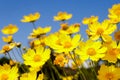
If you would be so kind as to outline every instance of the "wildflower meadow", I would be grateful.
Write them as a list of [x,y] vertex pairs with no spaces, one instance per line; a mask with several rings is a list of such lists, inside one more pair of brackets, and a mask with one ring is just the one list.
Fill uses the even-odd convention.
[[[0,54],[4,55],[0,60],[0,80],[120,80],[120,42],[119,44],[120,38],[120,3],[111,6],[108,10],[108,17],[102,21],[99,21],[100,16],[96,16],[92,15],[88,17],[83,18],[83,20],[79,23],[69,23],[69,20],[73,17],[72,13],[71,13],[60,11],[53,16],[54,21],[59,23],[59,30],[55,31],[56,32],[51,32],[52,28],[51,26],[47,26],[43,27],[39,26],[36,26],[37,20],[39,20],[41,16],[41,12],[36,12],[28,14],[23,15],[23,16],[20,20],[23,24],[30,23],[33,27],[33,28],[32,32],[28,35],[28,39],[29,47],[25,47],[22,43],[15,40],[14,38],[14,34],[15,34],[19,31],[19,27],[18,27],[14,24],[9,24],[1,29],[1,33],[5,35],[6,36],[2,36],[2,41],[5,43],[0,50]],[[83,27],[86,27],[86,32],[83,32],[88,36],[84,36],[88,39],[84,39],[84,37],[80,33],[82,25],[86,25]],[[18,57],[23,61],[19,61],[17,57]],[[27,32],[27,28],[25,28],[26,30]]]

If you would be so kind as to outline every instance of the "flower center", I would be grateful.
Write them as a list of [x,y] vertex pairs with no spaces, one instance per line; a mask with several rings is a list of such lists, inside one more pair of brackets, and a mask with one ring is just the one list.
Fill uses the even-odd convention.
[[114,77],[115,76],[111,73],[107,73],[105,76],[108,80],[112,80]]
[[88,55],[92,56],[96,54],[96,52],[94,48],[88,48],[87,53]]
[[105,31],[101,28],[98,28],[97,33],[99,35],[100,35]]
[[37,62],[39,62],[41,60],[41,56],[37,54],[34,56],[34,61]]
[[114,55],[114,56],[120,53],[120,50],[116,48],[113,48],[108,51],[110,55]]
[[71,42],[68,42],[68,41],[64,43],[64,48],[70,48],[72,46]]
[[2,74],[1,79],[2,80],[8,80],[8,75],[6,74]]

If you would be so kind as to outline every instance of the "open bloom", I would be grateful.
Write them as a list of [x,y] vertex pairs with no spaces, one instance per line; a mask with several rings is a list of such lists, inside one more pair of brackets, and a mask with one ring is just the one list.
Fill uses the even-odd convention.
[[60,33],[65,34],[72,34],[76,33],[80,31],[80,24],[78,23],[73,24],[69,25],[65,24],[67,23],[62,23],[64,24],[61,24],[61,29],[59,31]]
[[113,23],[117,23],[120,22],[120,4],[115,4],[112,6],[113,7],[109,9],[109,12],[108,17],[109,17],[111,22]]
[[119,68],[115,68],[113,65],[108,67],[109,66],[101,65],[100,70],[98,72],[98,76],[97,76],[99,80],[119,80],[120,78],[120,69]]
[[26,17],[25,15],[21,21],[22,22],[34,22],[40,18],[40,13],[36,12],[37,13],[27,15]]
[[7,35],[11,35],[15,34],[18,30],[18,27],[16,25],[10,24],[9,25],[4,27],[1,31],[2,33]]
[[0,80],[17,80],[17,79],[19,75],[18,74],[18,70],[17,66],[15,66],[11,67],[10,65],[6,64],[5,63],[2,67],[0,64],[0,72],[1,70],[0,75]]
[[116,63],[118,58],[119,60],[120,58],[120,45],[119,43],[118,45],[116,41],[113,41],[109,44],[105,46],[108,48],[106,52],[104,57],[103,58],[103,59],[108,61],[109,62]]
[[100,37],[105,41],[109,41],[113,38],[109,35],[111,34],[115,31],[117,27],[116,24],[110,24],[108,20],[104,20],[102,23],[96,22],[92,24],[88,25],[88,29],[87,32],[90,37],[92,40],[96,40],[100,38]]
[[92,16],[89,18],[84,18],[82,22],[84,24],[91,24],[98,21],[98,16]]
[[72,37],[70,35],[62,34],[52,34],[47,37],[45,43],[46,41],[46,45],[47,45],[54,49],[56,51],[54,52],[60,53],[64,52],[67,53],[71,51],[77,47],[80,39],[80,35],[78,34],[77,34]]
[[75,53],[79,55],[82,60],[86,60],[91,59],[93,61],[97,61],[101,58],[103,58],[105,54],[104,53],[106,52],[107,48],[106,47],[102,47],[102,45],[100,41],[95,42],[90,40],[88,40],[88,41],[82,44],[82,46],[80,43],[79,48],[78,47],[75,51]]
[[42,35],[47,33],[50,32],[51,28],[50,26],[46,27],[43,27],[45,28],[39,27],[37,29],[33,29],[33,31],[28,38],[30,39],[33,38],[38,38]]
[[44,77],[42,72],[42,74],[39,74],[38,78],[37,75],[37,71],[33,71],[26,73],[22,74],[22,77],[21,75],[20,80],[43,80]]
[[2,40],[7,43],[11,43],[13,40],[13,36],[8,36],[6,37],[2,37]]
[[68,20],[72,18],[72,14],[68,14],[67,12],[58,12],[57,16],[54,16],[54,20],[57,21],[61,21]]
[[24,54],[22,55],[24,56],[22,56],[24,60],[24,64],[29,65],[34,68],[41,68],[50,57],[50,54],[51,52],[49,48],[45,49],[45,48],[41,46],[42,47],[38,47],[34,50],[35,49],[28,49],[28,51]]

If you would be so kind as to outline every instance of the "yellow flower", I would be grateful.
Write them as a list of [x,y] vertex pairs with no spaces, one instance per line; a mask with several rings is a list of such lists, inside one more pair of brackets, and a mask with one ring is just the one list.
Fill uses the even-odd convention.
[[57,55],[56,56],[54,62],[55,65],[59,65],[60,67],[64,67],[65,65],[68,61],[66,58],[64,54],[59,54]]
[[7,44],[2,47],[2,50],[0,50],[0,53],[6,53],[13,49],[15,46],[15,44],[13,43],[9,43],[11,44]]
[[54,20],[57,21],[61,21],[68,20],[72,18],[72,14],[68,14],[67,12],[58,12],[57,16],[54,16]]
[[79,40],[80,40],[80,36],[81,35],[77,34],[72,37],[70,35],[62,34],[52,34],[47,37],[45,43],[46,41],[46,45],[50,46],[51,48],[55,50],[55,52],[60,53],[64,52],[67,53],[71,51],[78,46]]
[[117,27],[116,24],[110,24],[108,20],[105,20],[101,23],[97,22],[89,25],[88,28],[87,33],[90,33],[88,34],[92,40],[96,40],[100,38],[101,36],[104,41],[109,41],[113,38],[109,35],[111,34],[115,31]]
[[0,72],[1,70],[0,75],[0,80],[17,80],[19,75],[18,74],[18,69],[16,65],[12,67],[10,65],[6,64],[5,63],[2,67],[0,64]]
[[40,47],[38,46],[43,46],[43,48],[46,44],[45,45],[45,40],[46,36],[42,36],[42,37],[39,38],[41,39],[36,39],[31,41],[30,43],[30,47],[33,48]]
[[28,51],[24,54],[22,56],[24,60],[24,64],[29,65],[34,68],[38,68],[42,67],[45,63],[50,57],[50,54],[51,52],[49,48],[45,49],[44,47],[38,47],[34,50],[35,49],[28,49]]
[[62,77],[62,80],[73,80],[73,76],[68,76],[66,77]]
[[[68,24],[68,28],[66,24],[66,26],[64,25],[62,25],[60,30],[59,31],[60,33],[65,34],[71,34],[76,33],[80,31],[80,24],[76,23],[71,25],[69,26]],[[66,28],[65,29],[65,27],[66,27]]]
[[120,44],[117,44],[116,41],[111,41],[113,42],[105,46],[109,47],[108,48],[106,53],[104,57],[103,56],[103,60],[107,60],[109,62],[116,63],[118,58],[119,60],[120,58]]
[[13,35],[14,34],[18,31],[18,27],[16,25],[10,24],[7,26],[6,26],[1,30],[3,34],[9,35]]
[[106,47],[102,47],[102,45],[100,41],[95,42],[91,40],[86,41],[84,44],[83,44],[79,46],[80,47],[75,50],[76,55],[77,53],[83,61],[86,60],[91,59],[93,61],[97,61],[101,58],[103,58],[105,54],[104,53],[106,52],[107,48]]
[[7,43],[11,43],[13,40],[13,36],[8,36],[6,37],[2,37],[2,40]]
[[109,17],[111,22],[113,23],[117,23],[120,22],[120,4],[115,4],[112,6],[113,7],[109,9],[109,12],[108,17]]
[[21,21],[22,22],[34,22],[40,18],[40,13],[36,12],[37,13],[27,15],[26,17],[25,15]]
[[43,27],[45,28],[39,27],[37,29],[33,29],[33,31],[28,38],[30,39],[33,38],[38,38],[42,35],[47,33],[50,32],[51,28],[50,26],[46,27]]
[[98,16],[92,16],[89,18],[84,18],[82,22],[84,24],[93,24],[93,23],[98,21]]
[[112,64],[112,66],[109,66],[101,65],[100,70],[98,72],[98,77],[97,75],[98,79],[99,80],[119,80],[120,78],[120,69],[119,68],[115,68]]
[[114,38],[116,41],[120,41],[120,29],[118,32],[117,30],[114,34]]

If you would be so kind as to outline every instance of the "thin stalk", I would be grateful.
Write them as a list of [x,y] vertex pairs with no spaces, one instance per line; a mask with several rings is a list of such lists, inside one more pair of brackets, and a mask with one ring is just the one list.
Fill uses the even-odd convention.
[[34,30],[35,29],[36,29],[35,23],[33,22],[32,22]]
[[80,75],[81,74],[83,78],[83,80],[86,80],[84,73],[81,71],[77,64],[75,60],[72,56],[71,53],[69,53],[73,61],[76,65],[78,69]]

